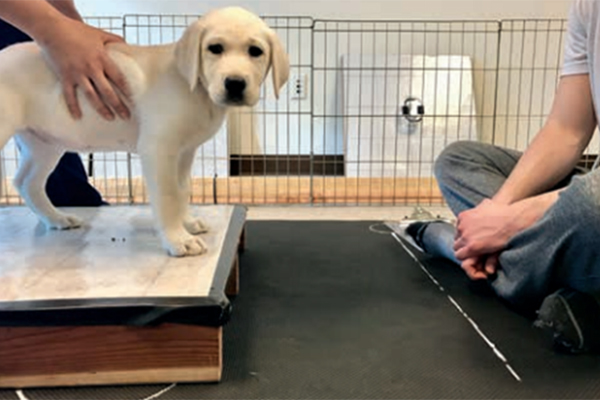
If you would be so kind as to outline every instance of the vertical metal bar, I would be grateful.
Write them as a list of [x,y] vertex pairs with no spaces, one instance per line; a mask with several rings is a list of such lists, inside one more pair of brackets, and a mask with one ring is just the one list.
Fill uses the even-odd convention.
[[[140,17],[141,16],[137,15],[135,16],[131,16],[136,18],[134,23],[136,30],[136,44],[140,44],[139,45],[143,44],[143,40],[141,36],[141,28]],[[141,184],[140,186],[142,193],[141,192],[142,198],[142,202],[145,203],[147,199],[147,192],[146,187],[143,183],[143,179]],[[141,160],[140,162],[138,158],[138,161],[140,164]]]
[[[384,205],[385,194],[384,193],[386,185],[383,183],[387,181],[386,174],[386,167],[388,163],[386,159],[386,150],[387,126],[389,116],[388,112],[388,91],[387,93],[389,73],[387,72],[390,70],[389,61],[389,36],[390,32],[389,23],[385,23],[385,50],[384,63],[383,100],[383,126],[382,133],[381,156],[381,162],[380,193],[379,205]],[[394,80],[396,89],[398,91],[399,83]]]
[[[343,117],[337,116],[335,118],[334,147],[333,172],[333,204],[337,205],[338,197],[337,199],[338,176],[338,163],[337,152],[339,143],[338,142],[338,135],[340,131],[339,124]],[[339,22],[336,22],[335,27],[335,49],[336,73],[342,74],[339,68],[340,48],[340,41]],[[336,115],[340,109],[337,92],[334,96],[334,108]],[[337,79],[337,82],[341,82],[342,90],[345,90],[343,77]],[[343,126],[342,122],[342,135],[344,135]],[[339,114],[343,115],[343,111]]]
[[232,131],[231,127],[232,121],[231,113],[229,114],[226,120],[227,127],[226,130],[227,139],[226,160],[225,162],[227,175],[225,178],[225,183],[226,191],[224,203],[231,204],[231,185],[232,177],[234,176],[233,171],[232,162],[234,159],[234,155],[232,155],[231,150],[233,146]]
[[[510,40],[509,53],[507,67],[507,75],[508,81],[506,87],[507,87],[506,102],[506,108],[504,112],[506,116],[504,140],[504,146],[508,147],[509,126],[510,122],[510,100],[511,96],[512,72],[513,47],[514,41],[514,34],[513,25],[511,22],[510,36]],[[501,35],[504,36],[506,22],[502,22],[503,29]]]
[[[309,168],[309,204],[314,205],[315,201],[314,192],[314,146],[315,112],[314,113],[315,96],[314,83],[313,84],[313,90],[311,90],[311,112],[312,114],[310,130],[310,145]],[[315,32],[313,28],[311,36],[310,51],[312,62],[315,63]],[[299,145],[298,154],[299,152],[298,163],[298,171],[299,193],[301,193],[301,175],[300,173],[301,169],[300,165],[301,161],[301,148]],[[302,119],[301,114],[300,102],[298,102],[298,114],[299,128],[301,128],[302,122],[301,124]],[[300,34],[299,52],[299,59],[302,60],[302,38]],[[311,82],[315,81],[314,68],[311,72]],[[302,135],[301,133],[301,129],[299,129],[299,140]],[[324,38],[326,36],[327,27],[325,28]]]
[[[251,190],[250,188],[251,194],[251,204],[256,204],[255,199],[255,191],[254,182],[255,178],[254,169],[254,160],[255,162],[254,151],[255,148],[254,141],[255,134],[254,129],[255,125],[256,111],[252,109],[252,120],[250,140],[250,178]],[[241,185],[244,179],[240,179],[240,183]]]
[[[350,47],[351,39],[351,34],[350,23],[346,23],[347,28],[346,56],[347,54],[346,61],[347,59],[346,65],[342,68],[345,68],[345,74],[342,73],[345,79],[344,84],[346,89],[345,92],[344,120],[346,128],[350,127],[352,120],[351,114],[346,111],[351,110],[348,106],[350,99],[350,86],[352,70],[350,67],[351,65],[351,45]],[[345,204],[349,203],[350,199],[348,191],[348,185],[349,180],[348,178],[344,180],[344,202]],[[344,131],[344,135],[345,147],[347,147],[349,143],[348,136],[346,131]],[[346,161],[346,175],[349,163]]]
[[374,178],[373,175],[373,165],[375,162],[373,155],[374,141],[375,131],[374,133],[375,109],[375,97],[376,75],[378,74],[377,67],[377,24],[374,23],[372,43],[372,65],[373,71],[371,77],[371,86],[370,127],[369,134],[370,138],[368,168],[369,167],[369,181],[368,204],[371,205],[373,195],[372,191]]
[[518,139],[519,137],[520,128],[521,108],[519,106],[521,102],[521,98],[522,78],[524,68],[523,61],[524,63],[525,43],[526,43],[525,39],[526,33],[525,25],[524,22],[521,31],[522,35],[521,40],[521,52],[520,65],[518,69],[519,73],[518,93],[517,98],[515,102],[516,107],[516,111],[515,116],[516,116],[515,139],[515,144],[518,149],[519,143]]
[[[478,30],[478,26],[476,22],[474,22],[473,25],[472,44],[472,50],[474,55],[473,59],[472,72],[472,78],[474,97],[477,98],[477,91],[476,87],[477,75],[477,66],[476,68],[477,58],[475,57],[478,53],[477,51],[476,38]],[[485,128],[485,103],[482,98],[481,117],[481,125],[479,128],[482,133]],[[472,139],[473,126],[473,122],[475,118],[469,118],[469,131],[468,135],[469,139]],[[482,82],[482,86],[486,83]],[[485,69],[485,62],[484,67]]]
[[[465,67],[464,62],[465,58],[463,57],[460,62],[460,83],[459,96],[462,100],[464,83]],[[458,54],[465,54],[465,39],[467,36],[467,29],[465,26],[465,22],[463,22],[462,25],[460,45],[460,50]],[[459,107],[458,112],[458,120],[456,134],[456,140],[460,139],[461,132],[463,119],[462,107]],[[473,108],[471,108],[467,117],[471,120],[472,118],[476,118],[477,114],[473,115],[472,112]],[[470,57],[472,61],[468,73],[471,73],[475,62],[474,57]],[[472,107],[475,107],[475,101],[473,101]],[[471,82],[470,90],[473,86],[473,82]]]
[[495,144],[496,142],[496,134],[498,106],[499,75],[499,71],[501,54],[502,27],[502,21],[498,21],[497,30],[497,37],[496,44],[497,42],[496,56],[495,77],[494,94],[494,98],[492,128],[492,143]]
[[[118,203],[121,203],[122,199],[121,200],[120,189],[123,180],[120,175],[120,168],[119,168],[122,161],[119,156],[124,153],[120,152],[114,152],[115,168],[115,176],[114,180],[115,184],[115,194]],[[100,23],[101,28],[105,29],[105,27]]]
[[[433,193],[433,183],[431,179],[431,175],[434,158],[435,145],[437,129],[437,123],[438,115],[437,111],[438,99],[438,89],[440,67],[439,63],[440,59],[439,42],[440,31],[441,26],[438,25],[436,31],[435,40],[436,68],[435,73],[434,96],[433,105],[434,103],[434,113],[432,117],[432,123],[431,154],[428,162],[431,166],[431,170],[428,177],[430,182],[429,185],[429,201],[431,204],[431,193]],[[448,56],[448,63],[447,70],[448,78],[450,75],[451,61]],[[450,88],[450,80],[448,80],[448,87],[445,88],[449,94]],[[447,102],[446,115],[446,122],[448,119],[448,104]],[[420,203],[425,205],[425,198]]]
[[533,102],[535,75],[535,66],[537,53],[538,25],[539,21],[535,21],[533,44],[533,48],[531,64],[531,79],[529,99],[529,104],[527,114],[527,143],[531,142],[531,125],[533,106]]
[[[556,67],[556,76],[557,74],[556,86],[558,85],[558,81],[560,76],[560,72],[562,61],[561,54],[562,56],[562,51],[560,51],[560,47],[559,46],[559,51],[557,51]],[[563,37],[565,30],[565,23],[564,19],[561,23],[558,45],[561,46],[563,42]]]
[[261,103],[262,107],[261,107],[263,126],[262,125],[263,139],[263,144],[262,148],[263,154],[262,153],[263,169],[263,192],[264,190],[263,199],[263,204],[267,204],[267,191],[268,193],[267,180],[268,180],[267,175],[268,147],[269,141],[267,138],[267,132],[268,128],[267,117],[268,109],[267,105],[266,92],[262,99]]
[[[133,186],[133,176],[132,167],[131,163],[132,159],[131,153],[127,152],[127,175],[128,175],[127,179],[128,203],[131,205],[135,203],[134,191]],[[123,37],[125,41],[128,41],[127,32],[127,22],[125,17],[121,18]]]
[[[546,43],[544,59],[543,68],[542,82],[542,86],[540,102],[540,119],[544,114],[544,106],[546,97],[547,75],[547,67],[549,64],[549,50],[551,33],[550,26],[550,22],[547,22],[546,37]],[[538,127],[539,130],[542,127]]]
[[324,198],[324,203],[326,204],[327,193],[326,188],[326,171],[325,156],[327,153],[327,145],[326,141],[327,135],[328,115],[327,108],[328,80],[329,68],[329,56],[328,47],[329,35],[324,35],[324,46],[323,50],[324,58],[324,66],[323,95],[323,119],[322,123],[323,127],[322,131],[323,139],[323,145],[321,157],[321,167],[323,168],[322,175],[322,181],[321,185]]
[[[244,153],[244,148],[240,147],[240,154],[238,155],[239,159],[239,163],[238,166],[239,170],[238,179],[238,200],[241,203],[248,201],[244,198],[243,183],[245,176],[243,172],[242,163],[246,161],[246,156]],[[250,111],[249,116],[251,121],[250,130],[250,140],[252,143],[252,137],[254,133],[254,114]],[[241,120],[239,112],[236,116],[234,123],[237,125],[236,131],[239,135],[241,132]],[[241,146],[243,137],[241,134],[239,138],[240,142],[240,146]]]
[[[13,158],[15,166],[15,171],[18,171],[19,163],[20,159],[18,147],[17,143],[12,138],[14,146],[13,148],[14,154],[14,158]],[[20,204],[20,205],[24,203],[24,201],[21,196],[18,195],[18,191],[16,193],[18,197],[18,204]]]
[[119,159],[120,152],[114,152],[113,155],[114,159],[115,185],[115,195],[117,199],[117,200],[120,204],[121,198],[120,191],[121,181],[120,170],[119,166],[120,162],[120,157]]
[[[463,95],[464,78],[465,70],[464,61],[465,57],[463,56],[461,59],[461,63],[459,83],[459,98],[462,99]],[[462,23],[461,36],[461,41],[460,50],[457,54],[465,55],[465,48],[466,28],[464,20]],[[458,116],[456,138],[457,142],[461,136],[461,126],[463,118],[462,107],[458,107]],[[477,116],[472,114],[472,107],[469,111],[468,118],[474,118]],[[468,71],[470,74],[473,69],[473,65],[472,65]],[[470,57],[472,61],[470,63],[474,65],[474,58]],[[469,88],[473,87],[472,82]],[[475,107],[474,100],[472,106]]]
[[200,179],[202,191],[201,192],[201,203],[204,204],[207,202],[206,191],[206,181],[207,177],[206,170],[206,160],[205,155],[206,141],[205,143],[201,145],[200,149],[201,157],[200,155],[201,163],[201,181]]
[[[298,117],[298,171],[297,175],[298,179],[298,199],[301,199],[302,189],[302,144],[302,109],[301,102],[298,101],[297,113]],[[309,163],[310,167],[309,188],[309,204],[314,204],[313,193],[313,166],[312,151],[314,144],[314,121],[311,121],[309,128],[310,130],[310,159]],[[298,46],[298,64],[302,65],[302,46]],[[309,53],[311,56],[315,54],[314,39],[311,40]],[[299,29],[297,37],[298,39],[297,43],[302,43],[302,35]],[[314,96],[311,95],[311,111],[314,106]],[[311,81],[315,78],[311,77]]]
[[217,193],[218,188],[217,184],[219,176],[218,167],[219,156],[217,149],[217,142],[216,138],[213,138],[213,166],[212,189],[212,200],[213,204],[218,204]]
[[[287,140],[286,143],[287,147],[286,156],[286,175],[287,201],[289,202],[291,198],[290,194],[291,186],[291,182],[290,177],[291,173],[290,169],[291,165],[290,161],[291,157],[291,123],[290,90],[287,91],[286,105],[285,109],[287,114],[286,123]],[[288,30],[286,37],[286,49],[290,49],[290,42],[291,32]],[[289,26],[289,19],[288,21],[288,28]],[[301,32],[301,30],[298,31]],[[300,118],[300,116],[297,117]]]
[[[487,111],[488,98],[486,97],[487,93],[486,88],[487,90],[488,58],[488,34],[486,29],[484,28],[485,32],[483,36],[483,50],[484,54],[483,59],[483,70],[481,98],[483,99],[482,104],[482,113],[485,124],[490,117]],[[487,23],[483,23],[485,28],[486,24]],[[480,138],[474,138],[477,140]],[[474,133],[477,134],[477,132]]]
[[[403,117],[399,115],[400,96],[401,92],[400,88],[402,87],[402,73],[404,69],[402,65],[402,58],[403,54],[402,47],[402,38],[404,30],[401,21],[398,25],[398,40],[397,53],[398,57],[397,66],[398,81],[396,87],[396,106],[394,110],[394,152],[393,175],[393,187],[392,191],[393,195],[393,206],[397,205],[397,191],[398,170],[399,166],[398,159],[399,152],[398,145],[399,130],[401,123]],[[412,92],[412,82],[409,78],[409,84]],[[413,57],[412,56],[409,52],[409,57]],[[406,148],[408,148],[407,144]]]
[[[416,68],[415,64],[415,60],[414,39],[416,35],[416,32],[414,27],[414,23],[411,22],[410,29],[410,42],[409,40],[410,48],[409,66],[410,74],[409,85],[411,96],[413,93],[415,72]],[[404,176],[405,176],[404,182],[405,184],[405,204],[409,197],[408,195],[410,190],[409,181],[411,178],[411,157],[412,153],[411,148],[412,141],[411,138],[412,132],[409,132],[409,135],[407,135],[406,152],[406,167]],[[421,77],[424,79],[424,76]]]
[[159,15],[159,43],[162,44],[163,42],[163,29],[162,29],[164,25],[163,22],[163,14]]
[[360,58],[359,67],[359,81],[358,98],[358,140],[357,147],[358,145],[357,158],[357,165],[358,171],[357,176],[356,199],[356,205],[359,205],[360,194],[361,170],[361,154],[362,132],[362,124],[361,124],[363,116],[362,109],[363,102],[362,101],[363,64],[364,58],[364,31],[362,28],[360,31],[360,50],[358,54]]
[[[274,176],[275,182],[275,203],[277,203],[279,198],[279,154],[280,156],[279,147],[279,101],[275,101],[275,114],[274,118],[275,120],[275,151],[276,155],[275,159],[275,172]],[[287,25],[286,36],[289,32],[289,19],[286,19]],[[278,28],[279,22],[276,23]],[[262,97],[266,98],[266,94]],[[287,117],[289,118],[289,114]],[[279,19],[276,20],[279,21]]]
[[[447,76],[448,87],[446,91],[446,116],[444,134],[444,147],[447,146],[449,137],[449,123],[451,118],[458,118],[454,115],[450,116],[450,105],[451,101],[450,90],[455,72],[455,68],[451,62],[449,62]],[[455,54],[452,46],[454,35],[454,23],[449,22],[448,49],[447,54]],[[434,166],[435,160],[432,160],[431,181],[431,192],[433,196],[434,172]],[[461,104],[462,96],[462,85],[459,84],[459,96],[456,98],[457,104]],[[458,53],[460,56],[460,71],[462,71],[464,55],[462,53]],[[433,199],[431,196],[430,204]],[[458,82],[462,83],[460,78]],[[457,111],[460,112],[460,106]]]
[[[423,128],[428,119],[424,117],[419,127],[419,150],[418,173],[418,179],[417,204],[421,204],[422,186],[422,178],[423,156]],[[424,99],[426,99],[425,83],[427,76],[427,67],[426,63],[427,59],[424,55],[423,57],[422,74],[422,85],[421,92]],[[424,23],[423,34],[423,53],[421,54],[427,55],[427,23]],[[435,107],[435,102],[433,106]]]
[[126,153],[127,159],[127,180],[128,198],[128,202],[130,205],[134,203],[133,186],[133,177],[131,163],[131,153],[127,152],[129,153]]

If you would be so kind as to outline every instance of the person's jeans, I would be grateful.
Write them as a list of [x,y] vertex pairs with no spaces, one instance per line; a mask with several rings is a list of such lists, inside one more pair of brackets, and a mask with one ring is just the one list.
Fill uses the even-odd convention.
[[[562,288],[569,288],[588,293],[598,293],[600,289],[600,171],[596,170],[584,174],[582,170],[577,169],[556,187],[566,187],[555,204],[532,226],[513,237],[499,257],[500,269],[490,283],[497,295],[519,309],[529,313],[537,310],[545,297]],[[476,142],[457,142],[448,146],[436,160],[435,175],[443,195],[455,215],[474,207],[487,198],[491,198],[499,189],[513,169],[521,156],[520,152]]]

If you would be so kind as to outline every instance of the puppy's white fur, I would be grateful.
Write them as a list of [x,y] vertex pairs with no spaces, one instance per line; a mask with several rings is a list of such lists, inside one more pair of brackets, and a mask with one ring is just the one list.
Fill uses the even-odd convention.
[[[173,256],[197,255],[207,250],[204,241],[196,235],[207,230],[202,221],[189,217],[188,210],[190,173],[196,149],[217,133],[231,105],[253,106],[258,101],[260,87],[270,69],[273,79],[274,91],[277,98],[290,73],[288,57],[275,33],[257,16],[241,8],[230,7],[212,11],[188,27],[178,42],[161,46],[137,46],[118,44],[109,46],[109,52],[126,77],[132,93],[132,118],[127,121],[119,120],[107,121],[100,117],[79,91],[78,95],[84,116],[78,122],[71,118],[63,98],[60,83],[49,67],[39,47],[34,43],[13,45],[0,53],[0,149],[14,134],[21,152],[20,163],[14,183],[26,203],[47,227],[53,229],[66,229],[78,227],[83,223],[77,217],[60,212],[51,204],[44,190],[47,178],[65,151],[125,151],[139,154],[157,228],[166,251]],[[247,82],[244,95],[233,104],[227,96],[225,81],[231,78]],[[222,52],[215,54],[214,45],[221,46]],[[264,53],[257,56],[256,47]]]

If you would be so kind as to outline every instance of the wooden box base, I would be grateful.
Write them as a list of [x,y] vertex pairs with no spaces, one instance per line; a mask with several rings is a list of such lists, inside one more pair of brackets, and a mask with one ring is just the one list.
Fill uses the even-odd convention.
[[215,382],[220,380],[222,368],[222,328],[166,324],[155,327],[96,326],[92,327],[32,327],[0,328],[0,387],[19,388],[65,386],[162,383],[181,382]]

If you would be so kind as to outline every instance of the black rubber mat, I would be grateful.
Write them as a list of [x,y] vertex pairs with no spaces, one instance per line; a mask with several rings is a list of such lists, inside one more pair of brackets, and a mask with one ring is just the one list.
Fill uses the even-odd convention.
[[[232,319],[225,328],[223,381],[218,384],[178,385],[160,395],[161,399],[275,399],[522,398],[600,398],[600,357],[556,355],[539,332],[531,327],[531,321],[508,310],[495,299],[470,292],[461,271],[438,261],[424,260],[424,267],[441,286],[443,291],[391,236],[370,232],[368,222],[250,222],[247,233],[248,247],[242,258],[240,295],[234,300]],[[169,385],[100,388],[24,390],[27,399],[146,399]],[[510,371],[482,336],[497,347],[514,371]],[[15,391],[0,391],[0,399],[18,399]]]

